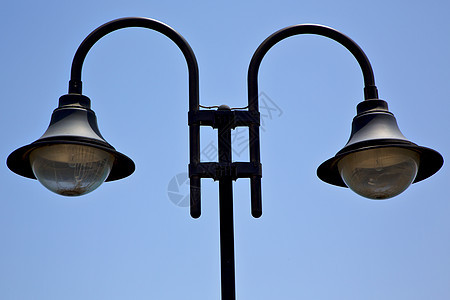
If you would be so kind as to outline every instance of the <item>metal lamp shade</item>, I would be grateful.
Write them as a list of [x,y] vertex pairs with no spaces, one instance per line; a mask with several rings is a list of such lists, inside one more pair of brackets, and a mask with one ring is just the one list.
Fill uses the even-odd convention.
[[31,167],[30,160],[30,153],[37,148],[58,144],[74,144],[88,146],[103,150],[113,155],[114,159],[113,165],[109,175],[105,181],[111,181],[121,179],[130,175],[134,172],[135,168],[134,162],[126,156],[116,151],[102,136],[99,131],[95,114],[90,108],[90,99],[84,95],[76,94],[68,94],[59,98],[59,107],[53,112],[49,126],[44,135],[34,142],[28,145],[21,147],[10,154],[7,160],[7,166],[14,172],[19,175],[32,179],[36,179]]
[[343,187],[347,187],[340,175],[338,168],[339,161],[346,155],[360,151],[386,147],[397,147],[411,150],[419,154],[419,164],[417,174],[413,183],[426,179],[438,171],[443,164],[443,159],[441,155],[434,150],[416,145],[403,136],[399,129],[394,115],[388,111],[388,106],[386,102],[378,99],[364,101],[358,104],[357,109],[357,116],[353,119],[352,130],[349,140],[342,150],[341,150],[332,158],[321,164],[317,170],[317,174],[320,179],[330,184]]

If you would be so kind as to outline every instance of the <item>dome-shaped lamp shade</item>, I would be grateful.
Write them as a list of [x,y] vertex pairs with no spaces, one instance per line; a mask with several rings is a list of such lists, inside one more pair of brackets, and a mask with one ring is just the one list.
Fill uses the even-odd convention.
[[431,149],[419,146],[406,139],[400,131],[393,114],[389,112],[385,100],[367,100],[359,104],[357,108],[357,115],[352,122],[352,133],[346,146],[333,157],[319,166],[317,174],[320,179],[331,184],[344,187],[348,187],[360,195],[372,199],[385,199],[393,197],[401,193],[412,183],[425,179],[437,172],[443,164],[443,158],[439,153]]
[[130,175],[134,172],[135,166],[132,160],[117,151],[102,137],[98,128],[95,114],[90,108],[90,100],[85,96],[77,94],[70,94],[60,97],[59,107],[53,113],[49,127],[41,138],[34,142],[18,149],[11,153],[7,160],[8,167],[14,172],[22,176],[39,180],[45,187],[59,194],[67,196],[83,195],[90,192],[106,181],[111,181],[121,179]]

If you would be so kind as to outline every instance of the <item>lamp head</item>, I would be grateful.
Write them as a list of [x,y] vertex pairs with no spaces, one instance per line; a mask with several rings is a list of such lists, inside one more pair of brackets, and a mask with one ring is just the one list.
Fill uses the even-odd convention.
[[39,139],[32,143],[16,150],[10,154],[7,160],[8,167],[17,174],[32,179],[37,179],[46,187],[56,193],[67,196],[74,196],[81,195],[91,192],[105,181],[111,181],[121,179],[130,175],[134,172],[135,166],[131,159],[115,150],[102,136],[99,131],[95,114],[90,108],[90,98],[80,94],[68,94],[60,97],[58,108],[54,110],[48,129]]
[[419,146],[406,139],[400,131],[394,116],[388,109],[387,102],[377,99],[362,101],[357,107],[357,116],[353,119],[351,135],[346,145],[332,158],[321,164],[317,171],[318,177],[325,182],[342,187],[348,187],[362,196],[373,199],[385,199],[393,197],[401,193],[412,183],[418,182],[429,177],[438,171],[443,163],[443,158],[439,153],[431,149]]

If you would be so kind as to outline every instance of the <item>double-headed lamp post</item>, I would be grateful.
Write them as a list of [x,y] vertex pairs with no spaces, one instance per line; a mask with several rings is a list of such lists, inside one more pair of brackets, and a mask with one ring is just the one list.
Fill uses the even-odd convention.
[[[437,172],[443,164],[443,157],[434,150],[419,146],[406,139],[398,128],[394,115],[388,111],[387,103],[379,99],[370,62],[357,44],[344,34],[325,26],[309,24],[290,26],[276,32],[263,41],[252,57],[248,72],[248,110],[233,110],[223,104],[216,110],[200,110],[199,95],[198,65],[192,49],[183,37],[170,27],[156,20],[145,18],[122,18],[107,23],[94,30],[80,45],[73,60],[69,85],[69,93],[60,97],[58,108],[54,110],[48,130],[37,140],[12,152],[7,160],[8,167],[14,172],[25,177],[36,179],[51,191],[64,196],[77,196],[89,193],[106,181],[114,181],[131,175],[135,168],[132,160],[114,149],[100,134],[95,114],[90,108],[90,99],[82,94],[81,70],[85,57],[93,45],[104,36],[116,30],[131,27],[141,27],[158,31],[172,40],[181,50],[186,60],[189,73],[189,112],[188,116],[190,143],[190,162],[189,166],[190,188],[190,213],[193,218],[200,217],[200,178],[211,178],[219,181],[222,300],[235,299],[233,204],[232,181],[242,178],[250,178],[252,215],[256,218],[261,217],[261,170],[259,133],[260,117],[258,106],[258,72],[261,61],[270,48],[280,41],[288,37],[301,34],[317,34],[333,39],[348,49],[357,60],[363,72],[365,100],[357,105],[357,114],[353,121],[351,134],[348,142],[336,155],[319,166],[317,176],[324,181],[337,186],[348,187],[360,195],[372,199],[384,199],[393,197],[404,191],[410,184],[423,180]],[[231,152],[231,131],[239,126],[249,126],[250,162],[233,162]],[[210,126],[218,130],[218,162],[200,162],[200,126]]]

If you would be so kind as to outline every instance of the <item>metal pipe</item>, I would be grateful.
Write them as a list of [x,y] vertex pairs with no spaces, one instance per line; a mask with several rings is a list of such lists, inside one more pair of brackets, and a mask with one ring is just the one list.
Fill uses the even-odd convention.
[[[219,179],[219,198],[220,220],[220,238],[221,260],[221,278],[222,300],[235,300],[235,273],[234,250],[233,200],[233,189],[231,176],[224,176]],[[219,163],[232,163],[231,136],[230,119],[229,114],[224,116],[221,123],[218,127],[218,157]]]
[[258,106],[258,73],[261,62],[266,53],[276,44],[282,40],[295,35],[306,34],[312,34],[324,36],[334,40],[342,45],[350,51],[359,63],[363,74],[365,87],[365,99],[377,99],[378,95],[373,70],[369,60],[361,48],[350,38],[344,34],[332,28],[326,26],[313,24],[300,24],[286,27],[272,34],[262,42],[255,52],[251,60],[248,71],[248,96],[249,110],[257,110]]
[[[189,111],[197,111],[199,108],[199,75],[198,64],[194,52],[186,40],[176,31],[169,26],[159,21],[153,19],[138,17],[128,17],[114,20],[104,24],[93,31],[82,41],[75,54],[72,62],[71,73],[71,78],[69,84],[69,93],[82,94],[82,83],[81,79],[83,63],[89,51],[101,38],[114,31],[126,28],[135,27],[151,29],[161,33],[173,41],[179,48],[182,52],[187,62],[189,77]],[[193,218],[198,218],[201,213],[200,198],[201,200],[200,178],[196,177],[191,179],[190,205],[190,213]],[[190,164],[196,164],[200,162],[200,129],[198,125],[190,125]]]

